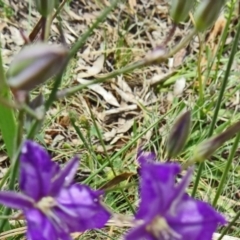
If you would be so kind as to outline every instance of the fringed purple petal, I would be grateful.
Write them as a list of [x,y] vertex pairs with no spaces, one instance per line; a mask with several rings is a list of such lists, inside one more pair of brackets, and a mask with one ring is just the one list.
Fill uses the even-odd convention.
[[0,204],[2,204],[8,207],[12,207],[11,208],[24,210],[25,209],[32,208],[33,206],[33,199],[20,193],[18,193],[7,191],[0,191]]
[[58,239],[65,240],[71,240],[70,234],[67,232],[59,225],[52,220],[48,218],[38,210],[36,209],[33,209],[26,211],[25,214],[26,217],[28,230],[27,231],[27,239],[30,240],[50,240],[48,239],[55,240],[60,240]]
[[170,212],[174,215],[176,215],[175,212],[178,205],[182,203],[184,197],[185,199],[186,195],[186,188],[189,186],[193,172],[194,167],[190,167],[187,172],[180,182],[180,183],[176,185],[174,190],[173,191],[172,197],[173,198],[169,199],[169,204],[168,208]]
[[65,166],[54,178],[52,182],[51,191],[50,191],[52,196],[56,196],[58,194],[62,187],[66,187],[70,185],[73,181],[73,179],[75,175],[78,168],[79,163],[79,159],[76,157],[75,157],[65,165]]
[[186,194],[182,201],[177,207],[177,211],[175,216],[166,216],[168,223],[171,227],[173,229],[181,235],[183,239],[200,240],[204,239],[205,240],[211,240],[214,232],[216,231],[219,224],[225,224],[226,222],[223,216],[218,213],[215,209],[208,204],[204,202],[192,199],[188,196]]
[[102,192],[98,191],[92,191],[89,187],[84,185],[75,184],[68,188],[62,189],[57,199],[58,203],[59,203],[59,207],[55,208],[55,213],[60,217],[58,218],[63,219],[68,226],[71,231],[84,231],[88,229],[102,228],[109,219],[110,218],[110,214],[101,204],[99,197]]
[[217,228],[219,224],[225,224],[225,219],[209,205],[203,202],[193,199],[186,194],[186,189],[189,185],[193,169],[189,169],[180,183],[176,184],[176,176],[180,171],[180,165],[171,163],[158,164],[150,161],[153,157],[147,153],[141,153],[140,186],[140,195],[141,199],[139,209],[135,217],[142,221],[142,225],[134,228],[130,230],[126,237],[127,240],[134,239],[138,240],[147,239],[152,240],[159,239],[172,239],[211,240],[214,232]]
[[126,240],[156,240],[156,238],[155,238],[148,233],[145,228],[147,227],[144,225],[141,226],[139,226],[130,230],[124,238]]
[[56,163],[52,162],[48,153],[41,146],[34,142],[27,140],[24,144],[22,148],[20,160],[20,189],[27,195],[31,197],[37,201],[42,197],[46,196],[49,192],[51,185],[51,179],[56,171]]
[[150,220],[158,214],[164,215],[167,210],[176,192],[175,187],[175,178],[176,174],[180,172],[180,165],[171,163],[165,164],[152,164],[146,163],[148,164],[143,164],[140,170],[141,179],[140,180],[140,192],[141,200],[140,204],[139,209],[135,217],[139,219],[145,218],[146,222]]

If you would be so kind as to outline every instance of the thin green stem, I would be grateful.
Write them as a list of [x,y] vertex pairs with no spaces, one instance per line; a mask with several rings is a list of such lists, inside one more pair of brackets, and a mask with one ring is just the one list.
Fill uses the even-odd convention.
[[229,231],[238,219],[239,219],[240,215],[240,211],[239,211],[234,218],[223,231],[219,238],[217,239],[219,240],[223,239],[223,238],[226,234],[228,231],[228,229]]
[[60,98],[66,97],[72,95],[81,90],[93,84],[100,83],[105,81],[111,78],[113,78],[121,74],[126,73],[127,73],[133,70],[144,66],[145,61],[140,61],[135,63],[120,69],[118,69],[110,73],[103,77],[96,79],[93,80],[86,84],[82,84],[75,87],[73,87],[59,91],[57,94],[57,98],[62,99]]
[[2,93],[3,89],[5,90],[7,87],[5,75],[5,71],[3,65],[1,50],[0,48],[0,88]]
[[[237,51],[237,49],[240,33],[240,22],[238,23],[237,32],[235,36],[231,51],[229,58],[229,59],[222,83],[222,85],[219,93],[218,98],[215,109],[212,121],[209,129],[208,136],[209,137],[211,137],[214,131],[215,126],[217,119],[220,107],[221,107],[222,101],[227,84],[234,58],[235,55]],[[203,169],[205,162],[201,162],[203,163],[200,163],[195,181],[194,187],[192,192],[192,196],[194,197],[196,193],[197,189]]]
[[117,176],[117,175],[112,162],[109,157],[106,147],[103,140],[102,135],[96,123],[95,118],[90,108],[89,109],[91,116],[92,121],[93,119],[93,124],[95,128],[97,135],[100,141],[101,146],[102,145],[104,153],[106,157],[106,159],[108,163],[108,165],[111,169],[113,173],[114,177]]
[[200,36],[199,38],[200,42],[199,49],[198,57],[197,70],[198,74],[199,90],[199,99],[200,105],[202,105],[204,100],[204,88],[202,75],[201,68],[201,57],[203,49],[202,43],[200,39]]
[[[56,76],[55,79],[52,91],[51,91],[50,95],[45,104],[45,111],[47,111],[50,107],[52,103],[53,103],[56,98],[57,92],[58,89],[61,84],[63,73],[64,70],[62,70],[61,73]],[[65,67],[64,68],[65,70]]]
[[[83,142],[84,145],[87,150],[91,153],[92,153],[94,158],[97,159],[96,155],[93,150],[91,146],[91,144],[87,144],[87,143],[82,133],[78,127],[76,125],[74,121],[75,119],[72,117],[70,117],[71,124],[72,124],[75,130]],[[98,136],[100,140],[101,144],[103,147],[105,155],[110,166],[111,167],[114,174],[115,177],[116,175],[116,173],[113,167],[112,161],[110,159],[107,152],[105,145],[101,136],[101,134],[98,128],[97,129],[97,125],[94,120],[94,125],[96,129]],[[125,199],[129,206],[129,207],[133,214],[134,214],[134,210],[132,206],[123,189],[118,189],[123,195]],[[92,119],[94,119],[94,117],[91,111]]]
[[[15,135],[17,130],[17,126],[16,122],[14,109],[12,109],[7,106],[7,108],[3,103],[3,106],[0,102],[0,128],[1,134],[7,150],[8,156],[11,158],[14,154],[15,149],[14,148],[14,143]],[[3,65],[1,47],[1,42],[0,45],[0,97],[1,99],[5,99],[5,103],[9,102],[11,106],[11,92],[9,88],[6,83],[6,79],[5,72]]]
[[39,114],[37,113],[31,108],[26,104],[23,104],[21,107],[22,111],[23,109],[25,113],[26,113],[33,118],[38,120],[42,120],[43,117],[42,114]]
[[209,75],[213,65],[215,61],[216,56],[217,58],[216,64],[214,68],[215,68],[215,73],[213,79],[217,79],[218,71],[219,73],[219,68],[222,56],[222,55],[224,48],[228,35],[229,27],[231,22],[235,7],[235,3],[234,5],[235,0],[232,0],[231,2],[231,6],[228,17],[227,16],[227,21],[223,32],[221,36],[220,43],[218,47],[216,52],[217,54],[217,56],[215,55],[213,59],[212,58],[212,63],[210,67],[209,66],[209,71],[207,75],[207,79]]
[[221,177],[219,185],[214,198],[213,203],[212,202],[213,207],[216,207],[217,202],[223,190],[223,189],[225,182],[227,179],[228,174],[234,158],[234,156],[238,147],[240,138],[240,133],[238,133],[236,137],[227,161],[224,171]]
[[[114,168],[113,162],[109,157],[106,147],[103,140],[101,132],[100,132],[95,120],[95,118],[90,108],[89,109],[91,114],[91,118],[93,121],[94,126],[96,130],[98,137],[103,148],[104,152],[105,155],[108,163],[108,165],[111,169],[113,173],[114,177],[118,176],[117,175],[116,172]],[[120,189],[120,191],[127,203],[133,215],[134,214],[135,214],[134,208],[133,208],[131,203],[125,193],[123,189]]]
[[46,17],[42,17],[42,21],[41,36],[41,40],[44,41],[45,39],[45,33],[46,29],[45,31],[46,27],[46,23],[47,19]]
[[[6,173],[5,173],[3,178],[1,179],[0,184],[0,189],[2,189],[2,188],[6,182],[8,178],[8,177],[15,171],[11,169],[14,168],[15,168],[14,165],[17,161],[20,155],[21,146],[19,146],[18,149],[15,154],[13,158],[11,167],[9,168],[8,169]],[[37,129],[38,125],[39,123],[40,125],[40,121],[36,120],[32,123],[30,130],[29,128],[29,130],[27,134],[26,139],[32,139],[34,137],[36,129]],[[15,180],[15,179],[10,178],[9,185],[10,190]]]
[[95,79],[91,81],[90,80],[88,84],[82,84],[77,86],[62,90],[57,93],[57,98],[59,99],[72,95],[77,92],[85,88],[90,85],[103,82],[109,79],[115,78],[115,77],[119,75],[128,73],[136,69],[139,69],[151,64],[155,61],[162,62],[166,61],[169,57],[171,57],[184,47],[192,38],[196,33],[196,32],[195,28],[184,38],[185,39],[181,42],[168,53],[165,55],[159,57],[159,59],[151,59],[153,60],[147,59],[143,59],[124,67],[120,69],[116,69],[115,71],[109,73],[102,77]]
[[99,229],[96,229],[94,230],[100,234],[106,238],[104,239],[115,240],[116,240],[116,238],[111,236],[105,232]]
[[49,37],[50,29],[51,27],[52,19],[49,15],[45,20],[44,36],[44,41],[47,42]]
[[[120,155],[132,146],[143,136],[153,128],[169,114],[176,109],[173,108],[170,110],[165,114],[160,117],[153,123],[149,126],[143,131],[140,134],[133,138],[120,150],[111,158],[111,162],[113,163]],[[104,168],[108,166],[108,162],[103,162],[105,163],[85,180],[84,181],[85,184],[89,183],[95,176],[101,172]]]
[[94,158],[94,159],[97,163],[97,157],[94,151],[93,150],[92,144],[90,144],[86,141],[86,137],[85,137],[80,129],[75,123],[75,119],[72,114],[71,116],[70,114],[70,121],[74,129],[81,140],[82,141],[85,148]]
[[23,136],[23,132],[24,120],[25,113],[22,109],[20,110],[19,111],[17,121],[18,122],[17,133],[15,147],[15,149],[18,149],[21,144]]
[[52,22],[57,15],[58,17],[58,15],[68,0],[63,0],[60,5],[59,5],[57,9],[53,15],[52,20]]
[[38,119],[34,120],[27,134],[26,139],[33,139],[35,135],[36,131],[36,128],[37,130],[40,123],[41,125],[41,120],[36,120]]

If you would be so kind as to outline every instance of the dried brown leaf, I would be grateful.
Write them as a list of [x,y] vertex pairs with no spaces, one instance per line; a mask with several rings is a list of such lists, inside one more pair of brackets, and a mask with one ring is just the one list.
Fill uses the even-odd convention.
[[[120,106],[120,105],[117,100],[113,95],[112,93],[106,90],[99,84],[91,84],[93,85],[89,85],[88,88],[92,90],[102,96],[105,100],[105,101],[111,105],[118,107]],[[78,78],[77,78],[77,80],[78,82],[84,84],[92,82],[84,79]]]
[[102,186],[101,185],[100,190],[103,190],[110,189],[122,182],[128,179],[135,174],[130,172],[126,172],[121,174],[117,176],[116,176],[111,180]]
[[88,71],[80,73],[79,72],[78,77],[83,78],[85,78],[97,75],[98,74],[102,71],[104,63],[104,55],[100,55],[93,64],[92,67],[87,67],[86,70]]

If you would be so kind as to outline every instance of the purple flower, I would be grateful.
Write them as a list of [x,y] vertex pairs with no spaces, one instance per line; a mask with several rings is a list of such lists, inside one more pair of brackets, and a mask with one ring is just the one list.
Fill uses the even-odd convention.
[[78,167],[78,158],[74,158],[66,164],[64,168],[60,169],[59,165],[51,160],[47,152],[39,145],[31,141],[27,141],[23,144],[20,160],[20,176],[19,185],[22,193],[18,193],[7,191],[0,192],[0,203],[12,208],[21,209],[23,212],[27,221],[27,238],[30,240],[71,240],[70,233],[84,231],[88,229],[99,228],[103,227],[110,217],[110,213],[101,205],[100,199],[101,191],[95,191],[84,185],[73,183],[73,179]]
[[176,184],[176,176],[180,171],[180,165],[171,163],[158,163],[154,162],[155,158],[155,154],[140,152],[138,159],[141,165],[140,174],[140,192],[141,200],[140,205],[135,217],[136,218],[135,227],[131,229],[125,238],[127,240],[204,240],[211,240],[213,233],[217,228],[218,224],[222,224],[226,223],[225,219],[208,204],[190,197],[185,192],[186,188],[189,184],[193,169],[189,170],[183,178],[180,183]]

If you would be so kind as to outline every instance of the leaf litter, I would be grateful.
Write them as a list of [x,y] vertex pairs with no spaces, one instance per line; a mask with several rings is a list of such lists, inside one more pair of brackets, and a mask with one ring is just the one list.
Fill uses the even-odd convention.
[[[188,88],[198,82],[193,79],[191,83],[184,77],[178,77],[173,85],[167,88],[163,86],[166,81],[177,74],[194,55],[198,54],[200,40],[196,37],[189,45],[173,57],[172,62],[166,62],[149,66],[143,69],[138,69],[131,73],[121,75],[104,83],[91,85],[86,89],[69,98],[55,103],[46,115],[47,124],[37,138],[42,144],[48,147],[55,160],[63,162],[74,154],[87,154],[83,147],[83,143],[76,133],[70,121],[70,113],[74,115],[77,125],[84,133],[90,144],[94,146],[96,153],[104,154],[104,150],[97,135],[94,133],[92,113],[102,134],[106,149],[111,154],[122,148],[132,137],[132,132],[134,124],[140,127],[144,127],[146,116],[146,111],[158,111],[159,116],[167,112],[175,98],[185,98],[185,102],[192,101],[192,95],[187,92]],[[104,76],[110,72],[142,58],[154,47],[158,46],[164,41],[172,23],[168,13],[168,0],[129,0],[120,3],[118,8],[110,14],[100,28],[95,30],[93,35],[87,40],[84,47],[79,50],[75,59],[71,62],[61,87],[63,89],[75,85],[89,83],[92,79]],[[27,35],[37,23],[40,17],[36,10],[29,5],[29,1],[3,0],[15,12],[9,19],[1,12],[0,28],[3,60],[7,69],[14,55],[18,53],[24,44],[20,30]],[[104,7],[109,6],[109,1],[79,0],[72,0],[63,10],[61,14],[64,34],[69,47],[73,44],[96,18]],[[206,42],[214,53],[218,44],[215,40],[222,30],[224,22],[223,15],[208,34]],[[178,43],[189,30],[189,22],[178,27],[173,38],[168,44],[170,48]],[[58,21],[54,20],[50,33],[49,43],[60,43],[60,35],[56,25]],[[3,150],[0,153],[0,179],[9,164]],[[32,95],[35,96],[42,92],[49,95],[51,83],[49,85],[41,87],[35,90]],[[128,163],[118,174],[127,178],[132,175],[128,171]],[[149,141],[155,131],[150,131],[142,137],[142,142]],[[84,163],[87,170],[92,171],[90,164]],[[207,60],[200,63],[203,71]],[[227,44],[231,43],[232,38],[229,34]],[[90,125],[91,132],[84,124]]]
[[[168,13],[168,1],[162,0],[130,0],[125,3],[120,3],[118,8],[107,17],[107,21],[102,24],[87,41],[84,47],[77,53],[76,62],[71,66],[71,72],[66,83],[63,87],[67,87],[81,83],[82,84],[91,81],[91,79],[103,76],[113,70],[124,66],[133,61],[139,60],[150,50],[164,41],[172,23]],[[124,136],[131,137],[131,127],[124,131],[120,129],[124,126],[120,120],[125,118],[126,122],[142,121],[142,109],[139,104],[148,107],[161,103],[157,100],[163,96],[155,91],[157,86],[163,83],[169,78],[174,75],[183,64],[185,59],[196,51],[194,47],[198,48],[197,39],[173,57],[173,66],[166,63],[153,65],[116,78],[107,83],[91,85],[84,92],[84,97],[88,99],[87,107],[90,107],[93,112],[98,114],[96,118],[100,120],[99,124],[104,132],[111,132],[113,127]],[[27,1],[5,0],[6,4],[14,10],[14,15],[10,18],[3,18],[0,23],[3,55],[4,61],[7,66],[11,61],[13,56],[20,50],[24,43],[21,37],[20,30],[28,34],[38,21],[40,17],[36,10]],[[69,45],[75,42],[100,13],[103,8],[110,4],[107,0],[101,2],[91,1],[76,0],[71,2],[62,10],[63,28],[66,41]],[[69,99],[67,106],[64,100],[59,107],[56,103],[58,110],[58,115],[52,114],[55,110],[50,110],[48,117],[56,120],[54,126],[60,129],[67,129],[71,127],[61,126],[62,122],[58,120],[71,110],[79,115],[86,115],[85,117],[91,121],[88,111],[79,102],[78,106],[70,103],[78,98],[79,94]],[[170,47],[179,42],[189,29],[189,22],[178,27],[173,38],[168,44]],[[60,38],[58,30],[56,26],[57,21],[54,20],[50,37],[49,42],[60,43]],[[43,138],[47,144],[51,145],[55,138],[55,134],[49,136],[49,131],[45,131]],[[214,33],[218,31],[216,26],[209,35],[209,39],[213,39]],[[142,94],[143,90],[147,91],[148,98],[153,100],[146,100]],[[59,140],[59,146],[67,141],[66,136]],[[71,139],[71,134],[76,135],[70,131],[67,139]],[[108,138],[106,144],[110,143],[112,139]],[[43,88],[48,92],[47,87]]]

